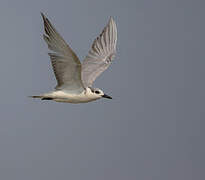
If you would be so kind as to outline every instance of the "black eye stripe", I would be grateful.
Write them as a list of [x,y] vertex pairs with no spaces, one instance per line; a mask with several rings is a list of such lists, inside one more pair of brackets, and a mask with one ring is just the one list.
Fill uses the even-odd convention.
[[96,94],[100,94],[100,92],[99,91],[95,91]]

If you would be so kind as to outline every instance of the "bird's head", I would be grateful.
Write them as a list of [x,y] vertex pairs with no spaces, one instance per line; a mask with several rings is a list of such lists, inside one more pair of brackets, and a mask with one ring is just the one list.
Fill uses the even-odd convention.
[[86,87],[86,94],[87,94],[97,99],[102,98],[106,98],[111,99],[113,98],[109,96],[104,93],[101,89],[97,88],[88,87],[87,89]]

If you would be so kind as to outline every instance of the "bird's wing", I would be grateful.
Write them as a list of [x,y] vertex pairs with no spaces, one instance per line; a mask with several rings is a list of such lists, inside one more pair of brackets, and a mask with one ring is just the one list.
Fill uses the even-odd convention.
[[82,64],[82,70],[81,77],[85,88],[86,87],[91,87],[96,78],[104,71],[108,68],[115,55],[116,51],[117,35],[117,29],[116,24],[113,19],[112,17],[111,17],[107,25],[103,30],[101,34],[95,39],[92,45],[92,47]]
[[48,48],[54,53],[49,53],[55,76],[57,80],[57,84],[56,89],[64,89],[68,91],[83,91],[84,87],[81,78],[81,64],[77,56],[76,55],[65,41],[52,25],[49,20],[45,17],[43,13],[41,13],[42,17],[43,17],[45,33],[43,36],[48,46]]

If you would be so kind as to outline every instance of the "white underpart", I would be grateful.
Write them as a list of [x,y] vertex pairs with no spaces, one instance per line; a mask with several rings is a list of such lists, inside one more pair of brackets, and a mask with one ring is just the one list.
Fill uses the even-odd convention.
[[68,93],[62,90],[55,91],[48,93],[42,95],[42,97],[46,97],[53,98],[54,101],[59,102],[76,103],[85,103],[96,100],[101,98],[101,95],[97,95],[92,93],[89,88],[86,88],[86,90],[79,94],[74,94]]

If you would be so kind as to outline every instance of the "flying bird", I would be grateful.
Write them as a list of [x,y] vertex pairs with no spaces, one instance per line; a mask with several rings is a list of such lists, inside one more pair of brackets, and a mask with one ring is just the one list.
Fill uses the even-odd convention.
[[81,65],[81,63],[79,59],[75,53],[65,41],[62,37],[57,31],[45,15],[41,13],[43,20],[45,33],[43,37],[48,46],[48,49],[53,51],[47,54],[51,57],[50,58],[54,73],[57,81],[57,85],[53,91],[36,96],[30,96],[33,98],[39,98],[42,100],[53,100],[57,102],[76,103],[84,103],[96,100],[101,98],[105,98],[112,99],[112,98],[104,93],[101,89],[92,87],[93,83],[98,76],[109,67],[116,53],[117,33],[117,29],[116,24],[112,17],[109,20],[108,24],[104,28],[100,35],[95,39],[90,50]]

